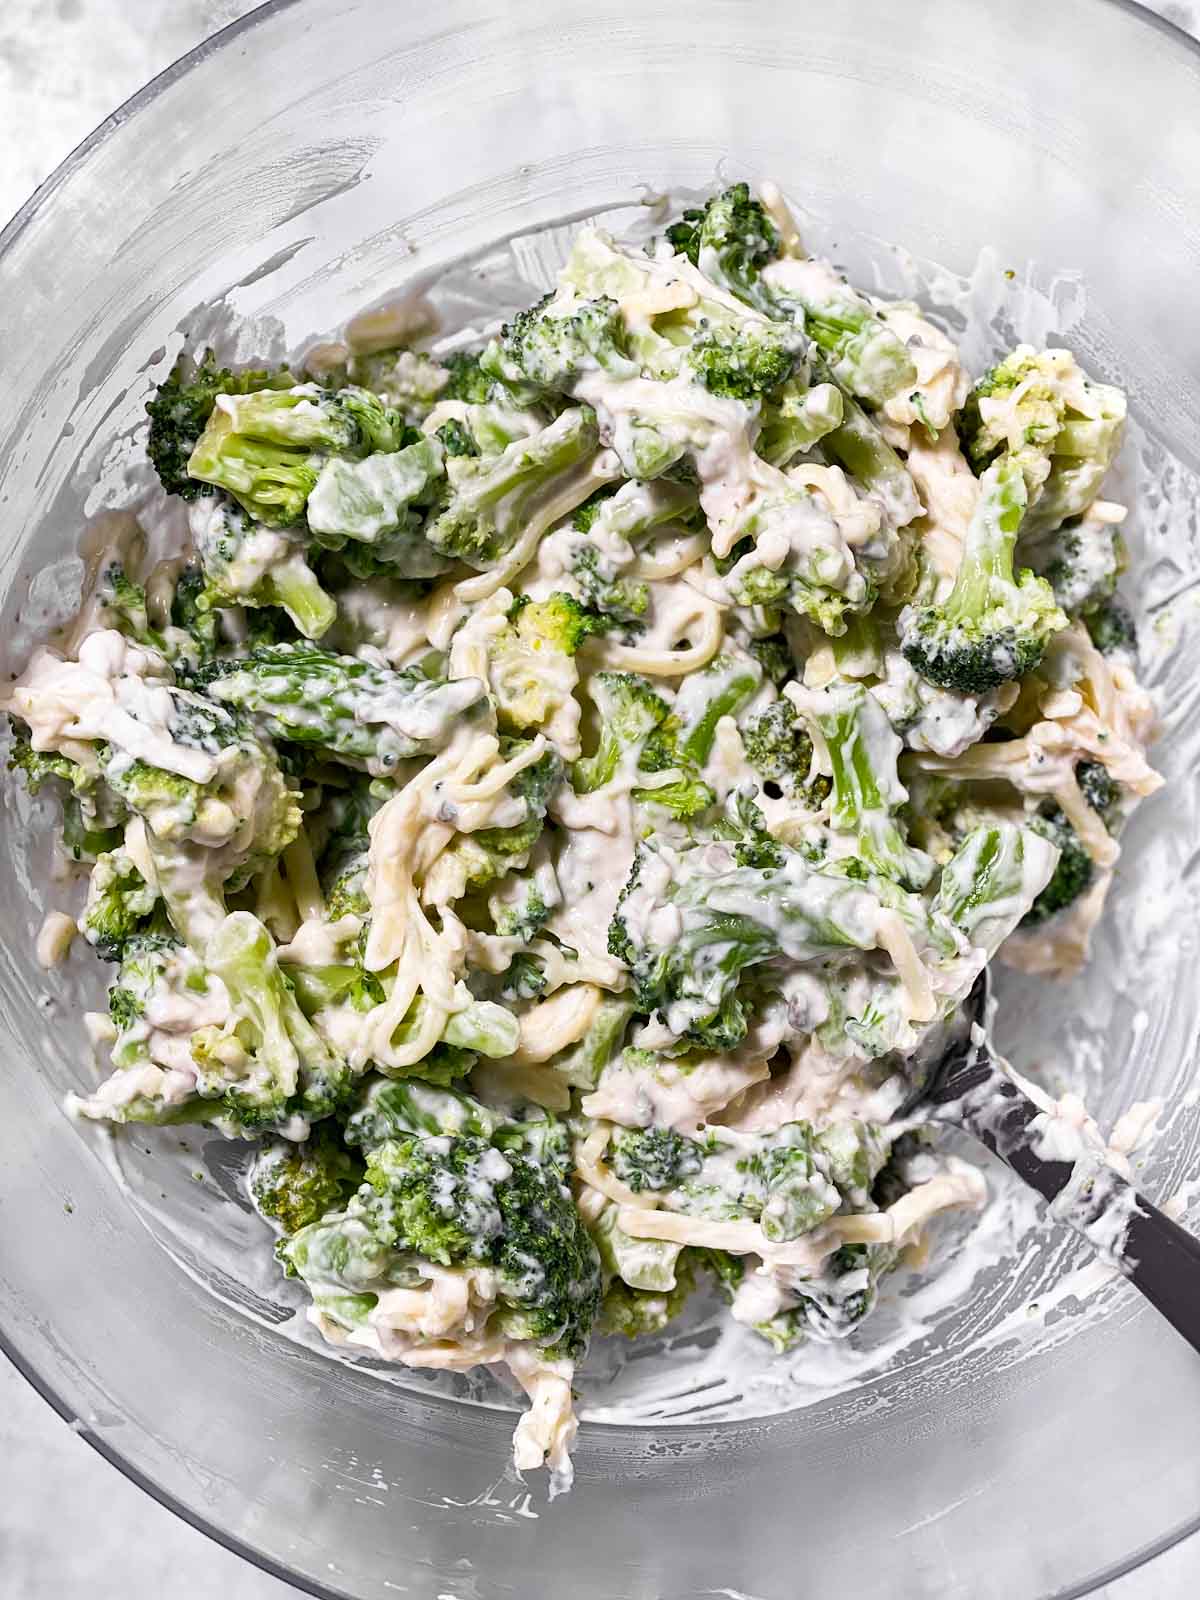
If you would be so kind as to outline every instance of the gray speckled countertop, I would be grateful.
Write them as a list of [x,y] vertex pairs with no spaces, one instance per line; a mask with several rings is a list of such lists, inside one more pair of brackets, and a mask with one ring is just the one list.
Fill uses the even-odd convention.
[[[189,1600],[279,1600],[298,1591],[253,1569],[159,1507],[92,1452],[0,1358],[0,1600],[51,1600],[85,1594],[92,1600],[155,1600],[168,1591]],[[138,87],[202,39],[253,8],[246,0],[5,0],[0,9],[0,223],[12,213],[73,146]],[[1200,1538],[1191,1540],[1102,1592],[1097,1600],[1186,1600],[1200,1592]],[[1200,32],[1200,4],[1163,0],[1151,7],[1181,27]]]

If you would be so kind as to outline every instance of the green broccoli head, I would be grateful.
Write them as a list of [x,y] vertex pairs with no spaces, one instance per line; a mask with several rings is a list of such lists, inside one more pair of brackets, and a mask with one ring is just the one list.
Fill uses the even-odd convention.
[[159,905],[157,892],[146,883],[129,855],[121,849],[99,855],[90,877],[87,901],[80,925],[85,937],[104,960],[121,961],[126,946],[130,940],[145,932]]
[[825,775],[813,773],[813,744],[792,702],[782,697],[768,706],[742,730],[742,739],[747,761],[765,784],[776,786],[782,793],[802,799],[813,810],[819,809],[828,799],[831,786]]
[[496,1270],[505,1332],[567,1357],[582,1354],[596,1316],[602,1288],[598,1252],[553,1160],[538,1159],[535,1144],[513,1137],[502,1148],[482,1136],[441,1133],[385,1141],[369,1153],[366,1182],[350,1208],[379,1242],[394,1251],[411,1252],[444,1266],[480,1264]]
[[685,1253],[676,1263],[674,1286],[666,1290],[633,1288],[617,1276],[612,1279],[605,1290],[600,1305],[597,1327],[599,1332],[631,1339],[651,1336],[658,1333],[678,1316],[695,1287],[695,1275]]
[[686,256],[707,278],[755,305],[764,300],[760,278],[761,270],[779,254],[780,235],[761,203],[753,198],[746,182],[734,184],[707,202],[704,207],[685,210],[680,221],[666,229],[666,238],[676,252]]
[[1120,786],[1101,762],[1088,760],[1079,762],[1075,769],[1075,777],[1086,802],[1107,822],[1120,798]]
[[193,654],[196,665],[203,667],[211,660],[218,646],[218,620],[213,606],[210,602],[208,581],[199,561],[190,561],[180,572],[176,582],[171,605],[171,623],[190,637],[193,642]]
[[599,737],[595,752],[576,761],[571,780],[577,793],[588,793],[610,782],[624,757],[637,755],[649,737],[668,717],[670,708],[645,679],[633,674],[602,671],[591,677],[588,686],[599,723]]
[[75,861],[93,861],[106,851],[118,849],[122,838],[122,824],[126,813],[118,798],[96,781],[95,774],[57,752],[33,750],[28,728],[10,716],[12,739],[7,763],[10,770],[19,773],[29,793],[36,796],[48,781],[57,793],[62,809],[62,840],[64,848]]
[[412,1136],[463,1135],[490,1141],[500,1124],[500,1118],[471,1096],[447,1086],[433,1086],[425,1082],[405,1079],[371,1077],[361,1086],[354,1106],[345,1123],[345,1142],[368,1152],[390,1141],[404,1140]]
[[675,1188],[686,1178],[700,1172],[702,1157],[696,1143],[668,1127],[651,1127],[643,1129],[617,1129],[611,1139],[607,1160],[615,1176],[635,1193],[664,1191]]
[[441,443],[446,455],[450,457],[469,456],[478,456],[481,452],[478,444],[466,423],[456,418],[451,418],[436,429],[436,437]]
[[121,965],[116,981],[109,991],[108,1004],[111,1018],[118,1031],[118,1040],[113,1053],[114,1062],[119,1066],[129,1064],[122,1048],[122,1035],[127,1034],[144,1014],[151,993],[162,979],[180,946],[172,935],[155,932],[131,935],[123,940],[120,958]]
[[566,409],[549,425],[529,437],[516,440],[496,456],[451,458],[447,464],[449,482],[444,505],[426,526],[425,535],[435,549],[482,571],[497,564],[532,522],[546,528],[590,495],[595,485],[587,471],[598,449],[599,436],[594,413],[587,406]]
[[350,1070],[306,1018],[278,962],[273,941],[265,926],[248,912],[230,913],[207,941],[205,968],[222,981],[231,1001],[229,1021],[200,1028],[192,1035],[191,1052],[197,1071],[197,1089],[202,1098],[221,1100],[221,1115],[244,1137],[289,1128],[296,1120],[319,1121],[344,1105],[353,1090]]
[[979,694],[1029,673],[1039,664],[1051,636],[1068,624],[1047,582],[1026,570],[1014,574],[1013,556],[1027,501],[1025,485],[1018,463],[1007,459],[987,469],[981,481],[979,503],[968,530],[958,577],[945,602],[907,607],[900,617],[902,652],[921,675],[944,688]]
[[349,365],[349,372],[355,383],[379,397],[386,407],[395,409],[405,424],[418,425],[428,415],[448,385],[450,376],[445,367],[425,353],[404,349],[391,349],[353,355]]
[[328,456],[364,457],[374,451],[395,452],[409,437],[398,414],[367,390],[352,388],[326,392],[311,384],[283,390],[263,390],[236,396],[220,395],[186,465],[189,476],[230,493],[249,514],[269,526],[283,528],[299,523]]
[[606,295],[561,303],[550,297],[522,312],[505,325],[488,362],[509,382],[531,384],[538,388],[568,393],[581,375],[599,370],[617,378],[638,376],[639,368],[628,352],[628,336],[618,303]]
[[732,844],[736,865],[758,868],[780,868],[785,860],[783,848],[768,830],[762,811],[754,802],[755,790],[751,784],[732,791],[728,798],[723,815],[711,826],[713,835]]
[[189,372],[188,364],[181,360],[145,407],[150,423],[147,452],[164,490],[188,500],[211,492],[211,488],[188,474],[188,461],[210,418],[218,395],[247,393],[272,386],[290,388],[295,381],[290,373],[255,370],[235,374],[226,368],[218,368],[211,352],[206,352],[198,367]]
[[314,1127],[303,1143],[275,1139],[263,1145],[257,1154],[249,1176],[250,1194],[257,1209],[287,1236],[321,1219],[328,1212],[340,1210],[363,1182],[365,1167],[355,1153],[345,1149],[336,1126],[327,1122]]
[[283,608],[304,638],[320,638],[337,618],[337,606],[308,564],[300,545],[280,532],[262,527],[234,502],[222,496],[206,504],[202,514],[192,513],[192,530],[195,549],[204,580],[201,587],[191,578],[184,599],[207,646],[206,658],[211,660],[215,639],[215,611],[232,606]]
[[1083,515],[1097,497],[1102,481],[1120,445],[1126,411],[1125,396],[1115,387],[1092,382],[1067,350],[1038,350],[1022,344],[984,375],[969,394],[958,425],[964,450],[976,473],[1003,458],[1018,464],[1024,476],[1030,508],[1024,532],[1032,536],[1059,528],[1066,519]]
[[1117,526],[1092,517],[1069,520],[1055,533],[1039,564],[1041,572],[1051,586],[1058,604],[1070,617],[1085,615],[1110,601],[1114,595],[1117,581],[1126,564],[1124,542]]
[[475,405],[487,404],[492,398],[496,379],[481,367],[481,352],[456,352],[446,358],[444,364],[449,376],[446,386],[442,392],[442,398]]
[[1025,929],[1039,926],[1077,902],[1094,881],[1095,869],[1093,861],[1066,817],[1056,806],[1033,817],[1029,825],[1035,832],[1055,846],[1060,853],[1052,875],[1022,920],[1020,926]]
[[1125,655],[1136,661],[1138,650],[1137,627],[1131,611],[1119,597],[1114,595],[1110,600],[1103,602],[1093,610],[1086,613],[1083,620],[1094,645],[1104,656]]
[[621,577],[615,565],[605,557],[596,545],[581,539],[571,545],[571,570],[578,583],[590,616],[604,621],[605,631],[611,628],[640,631],[649,606],[650,592],[646,582]]
[[712,394],[751,402],[777,389],[790,378],[796,365],[803,340],[790,325],[774,323],[748,323],[739,329],[700,334],[688,350],[688,363],[695,375]]

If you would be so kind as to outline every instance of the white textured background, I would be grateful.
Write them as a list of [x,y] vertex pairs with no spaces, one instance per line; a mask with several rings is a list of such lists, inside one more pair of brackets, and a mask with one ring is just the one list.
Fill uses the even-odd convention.
[[[168,1592],[182,1600],[282,1600],[298,1591],[256,1571],[164,1511],[90,1450],[0,1357],[0,1600],[158,1600]],[[8,217],[76,144],[138,87],[202,39],[254,7],[243,0],[0,0],[0,224]],[[1099,1600],[1191,1600],[1200,1593],[1200,1539],[1193,1539],[1104,1591]],[[1200,32],[1200,4],[1159,2],[1152,7],[1185,28]]]

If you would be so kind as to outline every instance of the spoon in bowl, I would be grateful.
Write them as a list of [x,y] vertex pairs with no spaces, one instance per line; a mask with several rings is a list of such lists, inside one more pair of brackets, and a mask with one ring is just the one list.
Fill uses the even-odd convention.
[[1074,1228],[1100,1256],[1127,1277],[1194,1347],[1200,1352],[1200,1242],[1137,1192],[1133,1185],[1105,1161],[1103,1153],[1036,1105],[996,1063],[990,1053],[982,1024],[987,1013],[988,981],[986,970],[977,980],[945,1043],[925,1053],[900,1116],[923,1112],[929,1120],[958,1127],[982,1142],[1048,1202],[1052,1217]]

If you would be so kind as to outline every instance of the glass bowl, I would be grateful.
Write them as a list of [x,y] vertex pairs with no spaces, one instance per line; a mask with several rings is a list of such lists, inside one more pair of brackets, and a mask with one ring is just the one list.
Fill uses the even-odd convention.
[[[144,401],[186,333],[215,338],[228,358],[286,347],[500,240],[522,261],[558,223],[727,176],[772,176],[803,204],[812,238],[884,288],[915,282],[955,320],[956,273],[988,298],[996,337],[1065,335],[1089,367],[1128,384],[1137,425],[1127,460],[1149,676],[1163,707],[1166,792],[1138,815],[1092,969],[1070,986],[1008,985],[1008,1040],[1021,1064],[1081,1061],[1101,1117],[1146,1094],[1163,1096],[1168,1118],[1139,1176],[1157,1199],[1176,1193],[1200,1150],[1200,1110],[1190,1089],[1197,1034],[1197,691],[1200,669],[1195,469],[1200,425],[1200,326],[1183,291],[1200,269],[1200,54],[1187,38],[1134,7],[1103,0],[817,4],[802,0],[560,0],[554,5],[444,0],[435,13],[361,0],[277,0],[217,36],[146,88],[71,156],[0,237],[0,592],[6,669],[70,609],[84,519],[114,508]],[[59,1109],[62,1090],[89,1078],[79,1009],[101,991],[95,963],[78,957],[60,982],[37,969],[32,944],[49,890],[48,813],[6,785],[0,1124],[0,1326],[6,1351],[90,1443],[163,1502],[226,1544],[315,1594],[668,1600],[700,1594],[998,1599],[1082,1594],[1170,1544],[1200,1521],[1200,1361],[1121,1285],[1103,1285],[1054,1229],[1034,1230],[864,1381],[814,1400],[800,1378],[783,1410],[712,1421],[699,1394],[658,1423],[584,1422],[574,1494],[556,1501],[503,1475],[512,1417],[504,1405],[345,1363],[293,1336],[263,1233],[249,1246],[229,1151],[186,1134],[81,1135]]]

